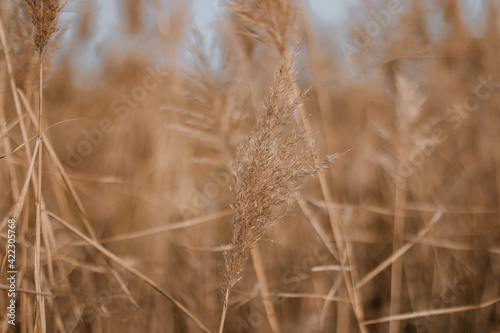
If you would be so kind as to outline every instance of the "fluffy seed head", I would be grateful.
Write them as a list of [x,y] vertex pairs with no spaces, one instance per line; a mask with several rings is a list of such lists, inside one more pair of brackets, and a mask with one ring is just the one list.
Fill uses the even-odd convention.
[[264,233],[274,222],[287,214],[301,186],[301,182],[305,177],[322,171],[331,157],[319,157],[315,148],[307,143],[301,130],[293,125],[293,115],[302,100],[303,95],[296,97],[294,93],[293,83],[293,62],[289,60],[284,62],[275,76],[274,85],[265,104],[265,110],[246,140],[238,148],[235,160],[233,162],[233,190],[236,198],[234,206],[235,214],[233,222],[234,226],[232,243],[233,247],[231,259],[227,261],[227,273],[225,279],[225,287],[231,289],[239,279],[240,274],[253,248]]
[[66,3],[66,1],[60,0],[25,0],[30,10],[33,25],[35,26],[35,31],[33,36],[36,48],[39,54],[43,54],[46,50],[51,37],[59,30],[57,19],[62,9]]
[[299,39],[298,37],[300,9],[298,5],[292,0],[234,0],[223,4],[230,10],[234,22],[234,26],[242,35],[247,35],[277,49],[281,56],[285,57],[287,50],[296,46]]

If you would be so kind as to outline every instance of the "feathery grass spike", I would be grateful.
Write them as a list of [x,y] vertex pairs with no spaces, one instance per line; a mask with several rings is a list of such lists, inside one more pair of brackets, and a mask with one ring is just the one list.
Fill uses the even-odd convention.
[[242,270],[250,255],[252,249],[263,236],[265,231],[272,226],[274,222],[287,215],[292,203],[296,197],[305,177],[323,171],[328,161],[332,161],[335,156],[320,157],[314,146],[306,141],[303,132],[293,125],[292,116],[302,101],[304,92],[296,98],[294,92],[293,56],[292,59],[286,59],[276,74],[270,95],[265,104],[265,110],[246,140],[238,148],[233,165],[233,189],[236,199],[233,206],[235,211],[233,222],[232,253],[226,264],[227,271],[224,280],[225,301],[220,330],[222,330],[230,289],[240,280]]

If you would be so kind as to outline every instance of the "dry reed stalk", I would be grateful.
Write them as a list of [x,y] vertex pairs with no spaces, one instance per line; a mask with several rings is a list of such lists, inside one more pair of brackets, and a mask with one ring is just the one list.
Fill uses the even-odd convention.
[[[35,30],[33,38],[39,59],[39,93],[38,134],[39,147],[38,158],[38,183],[36,197],[36,236],[35,259],[35,284],[37,292],[42,292],[42,274],[40,268],[41,223],[42,215],[42,162],[43,150],[42,127],[43,101],[43,57],[49,44],[51,37],[59,30],[57,19],[65,3],[60,0],[26,0],[31,13],[32,22],[35,28]],[[37,294],[37,316],[36,331],[46,333],[45,302],[41,294]]]
[[[306,176],[321,173],[327,161],[332,161],[334,157],[320,157],[313,145],[306,143],[302,132],[297,128],[292,126],[292,116],[302,101],[303,94],[295,98],[292,80],[293,61],[289,60],[284,62],[277,74],[270,95],[265,105],[265,111],[247,138],[238,148],[233,165],[233,189],[236,199],[234,206],[235,214],[233,221],[234,228],[232,242],[233,248],[230,259],[226,263],[227,269],[224,279],[224,303],[219,332],[223,332],[224,323],[227,310],[230,291],[241,277],[241,272],[253,249],[269,227],[277,220],[287,215],[293,200],[297,198],[301,182]],[[297,150],[303,144],[303,149]]]
[[280,333],[281,331],[274,308],[273,302],[269,299],[270,292],[267,280],[265,273],[263,261],[258,247],[256,245],[251,251],[251,257],[252,261],[259,285],[259,289],[262,297],[265,310],[268,318],[269,324],[273,333]]

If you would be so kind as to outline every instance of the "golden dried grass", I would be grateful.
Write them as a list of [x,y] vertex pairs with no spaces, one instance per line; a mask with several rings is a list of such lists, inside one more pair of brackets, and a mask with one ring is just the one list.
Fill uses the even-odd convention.
[[[307,4],[281,1],[231,1],[224,4],[228,20],[218,27],[223,65],[213,65],[198,35],[194,62],[181,64],[187,8],[170,8],[156,2],[158,31],[149,42],[150,54],[126,50],[105,61],[100,73],[83,88],[77,85],[78,67],[71,59],[53,63],[44,82],[35,72],[36,51],[50,59],[60,2],[29,1],[33,17],[20,7],[1,17],[2,61],[0,99],[0,189],[0,244],[6,243],[5,228],[8,215],[18,218],[18,327],[21,332],[109,332],[189,332],[222,330],[230,332],[390,332],[494,332],[500,328],[498,308],[499,252],[500,154],[496,146],[498,135],[498,10],[491,2],[483,32],[472,34],[457,2],[444,0],[426,6],[415,0],[351,62],[362,78],[346,78],[345,58],[335,53],[330,34],[309,16]],[[151,33],[150,2],[123,2],[123,38]],[[66,164],[67,147],[75,149],[90,137],[102,139],[76,167]],[[353,147],[352,151],[322,173],[326,157]],[[427,25],[430,15],[442,14],[443,28]],[[169,57],[155,75],[155,51]],[[151,88],[142,102],[132,99],[145,83]],[[46,19],[40,19],[41,3],[55,5]],[[105,118],[112,130],[96,133]],[[9,327],[3,315],[0,330],[7,331]],[[374,21],[368,12],[358,22]],[[7,305],[8,297],[1,297],[0,306]],[[43,150],[43,164],[35,161]],[[298,56],[289,57],[298,44]],[[43,119],[35,112],[46,109]],[[221,283],[227,292],[220,296]],[[85,34],[95,30],[85,26]]]

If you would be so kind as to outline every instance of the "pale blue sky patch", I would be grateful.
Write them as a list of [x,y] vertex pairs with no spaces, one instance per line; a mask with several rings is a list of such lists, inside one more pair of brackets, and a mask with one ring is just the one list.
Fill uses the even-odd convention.
[[338,1],[328,0],[311,0],[309,1],[311,9],[315,18],[319,19],[325,22],[331,22],[333,23],[338,22],[344,19],[348,16],[348,7],[356,4],[358,0],[343,0]]
[[[100,62],[107,60],[109,56],[127,52],[138,42],[143,45],[143,49],[136,47],[137,51],[146,52],[151,45],[147,43],[148,34],[144,33],[135,38],[124,37],[123,10],[120,5],[121,0],[107,0],[103,1],[91,0],[70,0],[66,6],[61,17],[61,23],[66,29],[62,37],[60,54],[70,54],[80,67],[89,73],[91,69],[98,69]],[[347,28],[367,23],[356,13],[366,11],[361,0],[309,0],[309,4],[305,1],[305,6],[310,8],[313,16],[317,32],[322,34],[321,39],[338,46],[339,42],[348,40]],[[221,57],[221,50],[215,46],[217,31],[216,24],[223,19],[223,8],[218,0],[190,0],[185,2],[189,9],[188,14],[201,33],[206,53],[214,62]],[[94,15],[92,31],[93,35],[85,45],[77,45],[73,42],[76,35],[76,27],[81,15],[81,9],[90,7]],[[475,31],[480,31],[483,20],[477,20],[484,14],[485,0],[461,0],[466,20]],[[154,5],[149,1],[145,1],[144,19],[146,24],[152,25],[151,19],[154,15]],[[373,0],[374,7],[382,9],[385,5],[383,0]],[[422,0],[422,3],[430,5],[431,10],[437,7],[434,0]],[[182,55],[185,61],[189,62],[189,55],[187,51]],[[410,0],[399,0],[408,4]],[[331,57],[339,57],[334,52]]]
[[[77,33],[76,26],[80,18],[82,10],[93,10],[93,35],[86,45],[78,46],[77,52],[73,55],[82,68],[89,70],[99,64],[99,60],[105,59],[109,51],[115,52],[120,49],[125,50],[131,46],[131,40],[120,38],[124,30],[122,19],[123,12],[119,5],[119,0],[94,1],[89,0],[70,0],[66,6],[61,17],[61,22],[65,30],[61,42],[62,53],[75,51],[75,46],[73,42]],[[191,0],[189,5],[190,9],[190,16],[198,28],[204,41],[206,52],[212,53],[217,33],[215,25],[221,19],[223,8],[218,0]],[[358,0],[310,0],[311,8],[314,16],[320,20],[332,24],[348,15],[347,6]],[[146,7],[152,5],[145,1]]]

